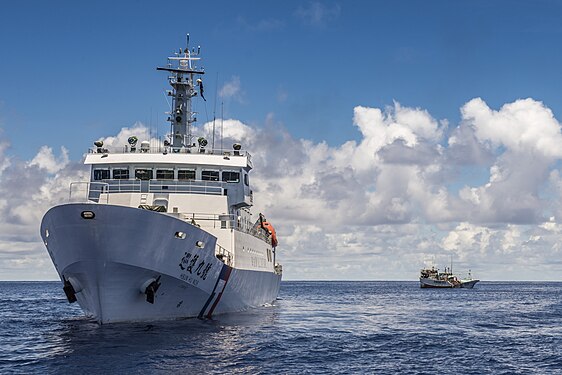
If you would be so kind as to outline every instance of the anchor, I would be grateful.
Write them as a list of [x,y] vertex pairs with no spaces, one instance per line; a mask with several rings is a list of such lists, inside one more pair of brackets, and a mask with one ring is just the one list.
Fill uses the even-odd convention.
[[146,294],[146,301],[149,303],[154,304],[155,299],[155,295],[161,284],[159,281],[161,277],[161,275],[159,275],[156,279],[152,278],[146,281],[141,287],[141,292],[145,294]]

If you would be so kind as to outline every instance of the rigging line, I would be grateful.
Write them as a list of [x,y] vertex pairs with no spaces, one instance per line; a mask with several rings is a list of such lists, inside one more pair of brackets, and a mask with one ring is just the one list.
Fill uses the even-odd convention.
[[207,104],[205,100],[204,104],[206,117],[206,121],[207,123],[209,122],[209,118],[207,110]]
[[218,91],[218,80],[219,76],[217,71],[215,85],[215,96],[214,100],[213,117],[213,123],[212,130],[213,128],[212,141],[212,148],[214,151],[215,147],[215,134],[216,130],[215,129],[216,111],[216,107]]
[[224,113],[224,102],[221,101],[221,129],[220,142],[221,148],[220,146],[221,152],[222,154],[223,152],[223,131]]
[[159,136],[158,121],[158,111],[156,111],[156,132],[157,146],[159,150],[161,148],[161,144]]
[[167,103],[170,110],[171,112],[172,110],[172,105],[168,100],[168,98],[166,90],[164,90],[164,93],[163,93],[165,97],[165,99]]

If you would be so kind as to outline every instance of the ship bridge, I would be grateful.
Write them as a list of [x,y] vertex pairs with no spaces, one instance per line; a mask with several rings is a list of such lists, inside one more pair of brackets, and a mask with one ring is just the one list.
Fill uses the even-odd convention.
[[[167,212],[181,212],[188,200],[175,195],[191,194],[217,196],[223,196],[227,201],[224,206],[236,209],[252,206],[253,202],[253,194],[250,188],[248,172],[252,169],[251,155],[236,145],[233,151],[203,149],[180,149],[174,152],[167,147],[152,147],[132,148],[128,146],[113,149],[99,148],[90,149],[84,163],[91,166],[89,183],[74,183],[71,187],[71,201],[88,200],[103,203],[145,207],[158,206],[160,210]],[[176,201],[177,204],[171,207],[170,201]],[[194,206],[192,201],[189,205]]]

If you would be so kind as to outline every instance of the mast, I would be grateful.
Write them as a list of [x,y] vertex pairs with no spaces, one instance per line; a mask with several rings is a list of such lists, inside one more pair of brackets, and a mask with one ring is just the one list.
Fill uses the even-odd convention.
[[197,121],[196,112],[192,111],[192,98],[199,95],[205,100],[203,93],[203,84],[202,79],[198,77],[205,73],[203,69],[198,67],[196,63],[200,58],[200,46],[195,49],[190,50],[189,45],[189,34],[187,34],[187,44],[185,49],[181,49],[172,56],[168,57],[168,62],[166,67],[157,67],[157,70],[167,71],[171,74],[167,77],[172,90],[167,91],[168,95],[172,97],[172,107],[167,120],[171,123],[172,134],[170,134],[171,141],[171,145],[173,152],[179,152],[183,148],[187,148],[188,153],[194,145],[192,142],[192,124]]

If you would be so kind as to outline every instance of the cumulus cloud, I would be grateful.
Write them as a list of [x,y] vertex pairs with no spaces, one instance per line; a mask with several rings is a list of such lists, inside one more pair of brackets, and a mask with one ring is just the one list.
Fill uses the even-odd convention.
[[233,99],[239,102],[243,102],[243,92],[241,88],[241,84],[240,77],[234,76],[220,88],[219,93],[219,97],[226,99]]
[[[0,205],[0,275],[5,279],[53,279],[57,277],[40,239],[38,230],[40,221],[44,213],[53,205],[63,203],[68,200],[69,188],[70,183],[74,181],[84,181],[88,179],[87,170],[78,162],[69,160],[68,151],[62,147],[58,156],[50,148],[44,145],[30,161],[24,161],[14,156],[7,156],[7,150],[0,147]],[[0,145],[9,143],[4,140],[0,140]]]
[[562,140],[560,125],[550,110],[541,103],[530,99],[518,100],[503,106],[497,111],[491,110],[482,99],[473,99],[461,108],[463,127],[470,130],[478,142],[488,148],[495,158],[489,167],[489,182],[480,186],[467,186],[462,189],[459,196],[472,220],[483,222],[536,223],[545,219],[544,211],[548,203],[540,197],[540,192],[546,185],[554,164],[562,155],[562,149],[558,146]]
[[40,169],[42,169],[49,173],[55,173],[62,169],[66,167],[69,161],[68,154],[68,150],[62,146],[61,150],[61,154],[59,158],[55,157],[51,148],[47,146],[42,146],[39,151],[33,159],[29,162],[28,166],[32,167],[36,166]]
[[[424,109],[405,107],[397,102],[387,108],[355,107],[353,121],[362,136],[358,141],[343,141],[335,145],[296,138],[270,113],[261,126],[250,126],[234,118],[215,121],[215,148],[220,147],[220,135],[216,123],[223,123],[222,143],[225,149],[238,142],[251,152],[254,168],[251,177],[256,212],[263,212],[276,226],[280,239],[279,255],[285,266],[286,278],[363,279],[415,279],[420,266],[432,258],[442,267],[453,256],[457,269],[472,269],[476,275],[486,279],[559,279],[562,265],[551,260],[560,259],[562,224],[557,223],[562,214],[562,178],[559,171],[561,153],[553,145],[561,139],[560,125],[545,105],[531,99],[517,100],[494,111],[482,99],[473,99],[461,107],[462,121],[451,129],[448,121],[436,119]],[[69,160],[65,148],[57,154],[47,147],[41,148],[29,162],[6,156],[8,142],[0,140],[0,207],[3,211],[0,225],[4,234],[0,236],[0,263],[5,268],[24,267],[1,259],[18,254],[31,261],[39,259],[36,231],[42,212],[57,201],[63,200],[70,180],[87,178],[80,164]],[[143,124],[136,124],[104,139],[105,147],[122,147],[129,136],[135,135],[141,140],[151,138]],[[194,133],[212,139],[213,124],[208,122],[195,128]],[[484,177],[476,179],[464,172],[474,169],[481,171]],[[22,180],[25,185],[25,191],[14,189]]]
[[467,125],[474,128],[476,137],[483,142],[489,142],[494,148],[504,147],[517,154],[522,153],[530,154],[535,153],[547,159],[556,159],[562,157],[562,150],[559,146],[562,140],[562,135],[560,131],[560,125],[549,108],[545,107],[543,103],[530,99],[519,100],[504,105],[497,111],[492,110],[482,99],[476,98],[465,104],[461,109],[462,116]]
[[[0,139],[0,177],[1,177],[4,170],[9,167],[10,163],[10,159],[7,155],[7,150],[9,149],[10,145],[7,141]],[[1,130],[3,129],[0,129],[0,136],[2,135]]]
[[103,142],[103,148],[106,148],[111,151],[114,150],[123,151],[125,147],[129,145],[128,142],[129,137],[136,136],[139,144],[136,146],[140,148],[140,142],[145,141],[153,142],[157,140],[151,138],[150,131],[143,123],[137,122],[133,126],[129,127],[125,127],[121,128],[118,134],[114,136],[109,136],[100,138]]
[[[499,111],[482,111],[482,100],[476,99],[462,108],[463,121],[445,137],[448,122],[435,120],[427,111],[417,108],[406,108],[397,103],[386,109],[355,107],[354,122],[363,136],[359,142],[349,141],[335,147],[294,138],[272,117],[268,118],[265,130],[253,129],[241,123],[230,123],[231,129],[254,154],[255,171],[253,175],[256,205],[280,221],[285,235],[299,237],[300,246],[293,250],[296,254],[304,248],[317,249],[321,247],[333,257],[339,253],[348,255],[352,246],[342,246],[345,242],[337,232],[344,227],[355,233],[365,255],[381,248],[388,261],[395,255],[389,249],[418,260],[429,253],[446,254],[454,253],[457,261],[477,265],[488,256],[494,266],[504,261],[501,257],[508,254],[519,263],[534,249],[543,249],[545,255],[557,250],[555,235],[545,237],[543,225],[547,208],[558,207],[562,190],[559,175],[553,164],[557,159],[555,151],[537,152],[545,142],[540,136],[545,129],[552,139],[560,135],[560,126],[543,104],[527,99],[503,106]],[[365,234],[373,229],[388,226],[396,235],[412,224],[423,231],[434,227],[438,234],[430,238],[415,232],[403,237],[412,240],[406,246],[391,236],[384,245],[377,247],[373,236]],[[505,129],[494,136],[495,115],[520,122],[517,127],[519,134],[534,134],[527,127],[539,126],[542,130],[533,136],[523,136],[525,144],[509,141],[514,137],[505,135]],[[486,167],[488,171],[488,180],[479,185],[459,171],[460,166]],[[549,185],[552,190],[550,199],[541,196],[540,192]],[[302,226],[321,229],[304,236]],[[469,109],[473,103],[479,103],[479,111]],[[449,186],[465,184],[458,191]],[[478,115],[480,111],[488,113],[487,117]],[[488,129],[484,134],[478,129]]]

